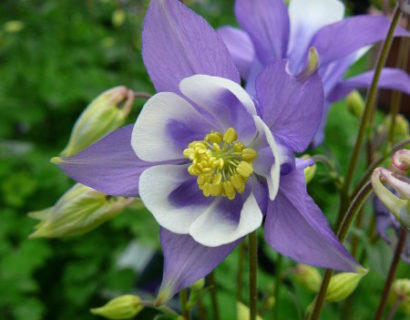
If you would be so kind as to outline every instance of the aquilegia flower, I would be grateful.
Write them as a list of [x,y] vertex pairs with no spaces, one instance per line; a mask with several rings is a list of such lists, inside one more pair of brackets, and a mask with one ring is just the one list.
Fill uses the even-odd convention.
[[59,165],[69,175],[79,182],[109,195],[139,196],[161,226],[161,242],[165,257],[164,276],[159,300],[162,302],[181,289],[190,285],[210,272],[231,252],[246,235],[260,227],[264,219],[265,237],[270,246],[285,255],[304,263],[346,271],[355,271],[359,266],[333,234],[324,216],[307,193],[302,162],[294,160],[293,153],[302,151],[307,147],[320,124],[323,108],[323,88],[318,74],[295,76],[286,73],[286,61],[278,61],[266,67],[255,81],[256,99],[252,99],[240,85],[240,76],[224,44],[216,32],[200,17],[176,0],[152,0],[145,19],[142,37],[142,52],[145,65],[158,93],[146,103],[134,126],[126,126],[112,133],[78,154],[68,158],[62,158]]
[[[300,73],[306,66],[309,49],[313,47],[318,51],[320,65],[319,73],[323,83],[325,98],[325,107],[320,128],[313,141],[315,145],[320,144],[323,139],[323,132],[328,110],[331,103],[341,99],[356,88],[368,88],[373,77],[373,72],[366,72],[343,82],[343,76],[349,67],[367,51],[370,45],[385,38],[389,25],[389,20],[383,16],[375,16],[365,15],[343,19],[345,9],[343,3],[338,0],[291,0],[288,10],[283,0],[236,0],[235,9],[237,20],[242,30],[230,27],[223,27],[218,30],[229,50],[242,76],[247,82],[247,91],[253,95],[255,91],[255,79],[263,67],[273,62],[288,59],[288,68],[291,73],[296,74]],[[384,68],[379,83],[379,87],[400,90],[410,94],[410,77],[404,72],[398,69]],[[408,32],[398,27],[395,36],[409,36]]]

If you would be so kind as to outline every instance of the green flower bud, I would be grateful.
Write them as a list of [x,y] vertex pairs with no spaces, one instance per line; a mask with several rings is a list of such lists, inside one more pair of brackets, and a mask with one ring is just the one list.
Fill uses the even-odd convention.
[[363,113],[365,103],[362,97],[358,91],[354,91],[348,95],[346,99],[348,109],[351,114],[360,119]]
[[31,217],[42,221],[34,228],[36,229],[30,236],[30,238],[37,238],[41,237],[52,238],[57,238],[80,235],[90,231],[94,229],[104,222],[116,216],[126,207],[132,203],[133,198],[110,197],[80,184],[75,184],[72,188],[67,191],[57,202],[53,207],[38,211],[29,213],[30,218]]
[[[316,172],[317,167],[316,164],[312,164],[314,165],[309,166],[304,169],[305,179],[306,184],[308,184],[313,178]],[[310,159],[310,156],[308,155],[304,155],[300,158],[305,160]]]
[[193,284],[190,288],[192,291],[199,291],[203,289],[205,285],[205,281],[203,277],[202,279],[200,279]]
[[400,302],[400,307],[406,314],[410,314],[410,279],[398,279],[393,282],[391,290],[389,296],[389,301],[392,305],[398,301]]
[[4,28],[5,32],[12,33],[16,33],[22,31],[24,27],[24,23],[20,21],[16,20],[11,20],[13,21],[9,21],[4,24]]
[[105,305],[101,307],[91,309],[91,313],[95,315],[99,315],[108,319],[130,319],[134,317],[143,310],[143,306],[141,300],[138,296],[130,295],[124,295],[115,298],[111,300]]
[[345,299],[350,295],[351,295],[358,285],[362,277],[367,274],[367,270],[363,269],[360,273],[340,273],[332,277],[329,284],[325,299],[329,302],[334,302],[341,301]]
[[112,22],[114,26],[118,28],[118,27],[122,26],[125,20],[126,16],[125,11],[121,9],[118,9],[114,11],[112,17]]
[[321,275],[317,269],[311,266],[303,264],[299,264],[296,268],[295,275],[295,280],[299,283],[304,286],[308,289],[313,292],[318,292],[319,289],[322,281],[322,279]]
[[[237,320],[249,320],[250,318],[250,312],[248,307],[242,303],[238,301],[237,304]],[[261,320],[263,319],[259,316],[257,316],[256,318],[257,320]]]
[[[395,217],[400,223],[404,227],[408,229],[410,228],[410,185],[405,180],[401,180],[397,177],[390,171],[386,169],[382,168],[376,168],[373,172],[371,179],[372,186],[375,193],[380,200],[385,206]],[[397,197],[396,195],[392,193],[389,189],[384,186],[383,182],[387,182],[400,194],[402,198]]]
[[[393,134],[395,138],[405,139],[408,137],[409,133],[409,126],[408,122],[405,117],[401,116],[403,115],[398,114],[395,119],[394,128]],[[391,116],[389,115],[384,119],[383,126],[386,128],[390,128],[391,122]]]
[[[123,86],[119,86],[104,92],[89,104],[77,120],[72,130],[68,145],[66,147],[60,154],[67,157],[76,154],[105,135],[121,126],[130,112],[134,98],[132,91]],[[118,107],[124,103],[124,107],[122,108]]]

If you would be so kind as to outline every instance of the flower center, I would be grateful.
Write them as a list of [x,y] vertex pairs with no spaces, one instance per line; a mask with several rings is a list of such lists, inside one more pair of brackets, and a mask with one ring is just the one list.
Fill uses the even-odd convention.
[[245,188],[245,184],[249,177],[253,172],[252,162],[257,158],[257,152],[251,148],[245,147],[241,141],[237,140],[237,133],[235,129],[229,128],[224,133],[211,131],[206,135],[202,141],[192,141],[183,152],[184,156],[193,162],[188,169],[189,174],[197,177],[198,186],[206,197],[213,196],[221,196],[233,200],[237,192],[242,193]]

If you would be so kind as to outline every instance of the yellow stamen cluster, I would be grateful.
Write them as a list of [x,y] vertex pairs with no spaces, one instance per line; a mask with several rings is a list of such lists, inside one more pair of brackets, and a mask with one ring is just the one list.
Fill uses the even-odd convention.
[[237,132],[233,128],[229,128],[224,133],[211,131],[202,141],[194,141],[190,143],[183,153],[185,157],[191,160],[192,162],[188,169],[189,174],[197,177],[198,186],[206,197],[211,196],[221,196],[233,200],[237,192],[242,193],[245,188],[245,184],[249,177],[253,172],[252,162],[257,158],[257,153],[254,149],[245,147],[242,142],[238,140]]

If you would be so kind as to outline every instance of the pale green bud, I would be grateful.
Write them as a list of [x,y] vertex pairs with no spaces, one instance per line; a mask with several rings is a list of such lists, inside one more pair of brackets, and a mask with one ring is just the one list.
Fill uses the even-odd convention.
[[[82,113],[76,122],[72,130],[68,145],[60,154],[67,157],[74,155],[112,131],[120,127],[124,122],[130,112],[134,100],[134,96],[132,91],[123,86],[119,86],[104,92],[91,102]],[[120,108],[121,103],[125,106]]]
[[[410,229],[410,185],[406,180],[402,180],[397,177],[389,170],[382,168],[376,168],[373,172],[371,179],[372,186],[375,193],[380,200],[385,206],[395,217],[401,224],[404,228]],[[400,194],[402,198],[398,197],[387,188],[384,186],[383,182],[387,182],[392,187]]]
[[[237,302],[237,320],[249,320],[250,318],[250,312],[248,307],[242,303],[238,301]],[[262,320],[262,319],[259,315],[255,318],[258,320]]]
[[[312,180],[315,175],[317,167],[316,164],[312,164],[314,165],[309,166],[304,169],[305,179],[306,184],[307,184]],[[308,155],[304,155],[300,158],[305,160],[310,159],[310,156]]]
[[308,289],[313,292],[318,292],[319,289],[322,281],[322,279],[321,275],[317,269],[311,266],[303,264],[299,264],[296,268],[295,275],[295,280],[299,283],[304,286]]
[[[394,137],[396,137],[401,139],[405,139],[408,137],[409,133],[409,126],[408,122],[405,117],[401,116],[403,115],[398,114],[395,119],[394,128],[394,132],[393,130]],[[391,117],[389,114],[384,120],[383,124],[386,128],[390,128],[391,122]]]
[[115,27],[120,27],[124,23],[126,16],[125,11],[121,9],[118,9],[114,11],[112,17],[112,22]]
[[37,238],[41,237],[52,238],[57,238],[80,235],[90,231],[96,228],[104,222],[116,216],[126,207],[132,203],[133,198],[110,197],[80,184],[75,184],[72,188],[67,191],[57,202],[53,207],[38,211],[29,213],[30,217],[41,220],[39,224],[35,226],[35,230],[30,236],[30,238]]
[[348,95],[346,99],[348,109],[351,114],[360,119],[363,113],[365,104],[363,99],[359,92],[358,91],[354,91]]
[[329,302],[334,302],[341,301],[345,299],[352,294],[357,287],[362,277],[367,274],[367,270],[363,269],[358,273],[340,273],[334,276],[332,276],[329,285],[326,295],[325,300]]
[[143,306],[141,300],[138,296],[130,295],[124,295],[115,298],[111,300],[105,305],[101,307],[91,309],[92,314],[101,316],[108,319],[130,319],[135,317],[139,313],[143,310]]
[[405,313],[410,314],[410,279],[398,279],[393,282],[389,297],[390,304],[394,304],[396,301],[400,301],[400,307]]
[[199,291],[203,289],[205,285],[205,281],[203,277],[202,279],[200,279],[193,284],[190,288],[192,291]]
[[24,23],[20,21],[16,20],[11,20],[13,21],[9,21],[4,24],[4,28],[5,32],[12,33],[16,33],[22,31],[24,27]]

